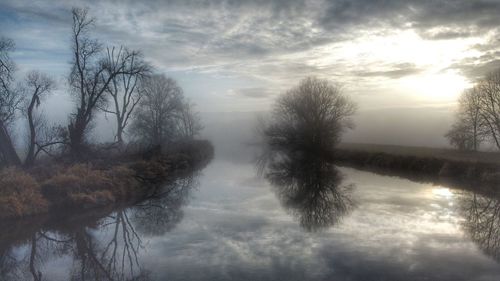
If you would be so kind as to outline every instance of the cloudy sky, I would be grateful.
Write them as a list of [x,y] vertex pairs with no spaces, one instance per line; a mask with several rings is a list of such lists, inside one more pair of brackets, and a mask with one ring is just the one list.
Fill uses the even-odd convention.
[[445,0],[441,1],[369,0],[257,0],[243,1],[233,0],[111,1],[44,1],[0,0],[0,35],[13,38],[18,48],[13,56],[19,67],[19,74],[31,69],[38,69],[49,73],[60,81],[56,104],[65,99],[65,76],[69,73],[70,47],[71,7],[87,7],[97,20],[94,35],[108,45],[122,45],[141,50],[157,70],[178,79],[186,94],[196,103],[202,112],[259,111],[268,110],[274,98],[303,77],[313,75],[326,78],[343,85],[345,92],[358,102],[360,113],[393,110],[447,109],[452,112],[457,96],[475,80],[490,70],[500,66],[500,1]]

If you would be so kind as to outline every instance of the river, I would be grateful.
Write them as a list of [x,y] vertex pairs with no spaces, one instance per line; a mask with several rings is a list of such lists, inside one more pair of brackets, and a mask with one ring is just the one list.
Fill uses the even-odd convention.
[[167,184],[163,193],[136,205],[63,221],[40,223],[25,222],[4,227],[0,248],[0,280],[500,280],[500,201],[496,198],[444,186],[433,185],[346,168],[335,168],[334,189],[312,194],[297,189],[297,179],[290,180],[280,173],[260,177],[252,161],[234,161],[216,158],[203,170]]

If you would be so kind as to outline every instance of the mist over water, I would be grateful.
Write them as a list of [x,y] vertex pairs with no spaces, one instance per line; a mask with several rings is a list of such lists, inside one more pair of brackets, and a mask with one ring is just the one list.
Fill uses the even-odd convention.
[[[343,142],[380,144],[389,144],[407,146],[444,147],[450,147],[444,135],[453,121],[454,115],[449,108],[390,108],[386,109],[359,111],[353,117],[356,127],[348,132],[342,137]],[[246,157],[246,148],[239,145],[258,141],[255,131],[259,116],[266,116],[270,113],[262,112],[228,112],[226,113],[201,113],[205,128],[201,134],[213,142],[220,156],[224,155],[238,157],[240,153]],[[240,149],[244,149],[236,154]]]

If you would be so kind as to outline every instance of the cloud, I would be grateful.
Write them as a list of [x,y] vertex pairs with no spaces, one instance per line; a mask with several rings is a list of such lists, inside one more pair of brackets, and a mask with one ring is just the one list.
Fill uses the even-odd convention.
[[435,40],[449,40],[463,38],[467,38],[472,36],[477,33],[476,32],[475,30],[467,28],[466,29],[458,28],[438,28],[434,29],[431,29],[427,31],[425,31],[420,34],[424,39]]
[[231,96],[242,97],[240,96],[251,98],[267,98],[274,94],[272,90],[268,88],[258,87],[256,87],[252,88],[242,88],[228,91]]
[[[21,67],[32,67],[35,62],[59,75],[66,75],[71,54],[69,38],[71,22],[70,10],[72,6],[90,7],[90,14],[98,18],[93,35],[109,45],[122,45],[141,50],[157,70],[168,74],[201,75],[218,82],[217,92],[222,94],[232,89],[244,89],[243,91],[235,90],[235,97],[260,99],[271,94],[258,90],[265,88],[284,90],[305,76],[315,75],[355,87],[360,92],[382,93],[388,85],[377,85],[381,78],[398,79],[409,76],[449,69],[458,69],[467,79],[472,79],[496,65],[497,57],[483,57],[479,64],[469,62],[475,58],[493,52],[499,44],[488,41],[498,38],[500,22],[500,3],[493,1],[446,0],[442,1],[376,0],[252,0],[248,1],[230,0],[110,1],[65,1],[61,0],[49,1],[5,0],[0,3],[0,20],[3,35],[15,39],[19,52],[16,60],[24,60]],[[390,61],[385,56],[399,53],[393,43],[380,44],[377,49],[369,49],[373,37],[388,37],[412,31],[424,42],[455,41],[460,44],[476,45],[472,54],[461,53],[466,57],[450,58],[431,69],[433,61],[424,62],[418,54],[421,50],[415,50],[415,56],[397,57]],[[190,87],[196,92],[193,96],[206,94],[205,86]],[[354,42],[365,41],[362,51]],[[217,109],[216,101],[205,107]],[[425,50],[440,50],[441,44]],[[54,62],[53,51],[58,53],[58,62]]]
[[498,26],[500,20],[497,15],[500,13],[500,4],[496,1],[485,1],[451,0],[437,1],[425,0],[421,1],[399,0],[376,1],[366,0],[358,0],[354,1],[344,0],[330,1],[321,20],[322,24],[332,27],[339,27],[382,26],[394,28],[402,28],[409,26],[423,31],[437,26],[476,27],[478,32]]
[[353,73],[358,76],[369,77],[383,77],[387,78],[396,79],[411,75],[415,75],[423,71],[411,63],[402,63],[387,67],[385,70],[364,71],[360,71]]

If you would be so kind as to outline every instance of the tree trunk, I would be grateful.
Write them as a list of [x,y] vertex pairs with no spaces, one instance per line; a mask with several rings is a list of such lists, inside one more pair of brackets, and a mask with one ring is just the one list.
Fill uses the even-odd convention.
[[117,131],[116,135],[117,141],[120,146],[123,144],[123,130],[124,128],[122,119],[120,118],[118,114],[117,115]]
[[77,160],[81,159],[84,154],[85,150],[84,136],[86,127],[86,123],[83,116],[81,114],[77,114],[74,121],[70,123],[68,127],[70,146],[72,156]]
[[478,138],[477,135],[477,127],[478,126],[474,125],[473,140],[473,150],[476,151],[478,150],[477,139]]
[[35,160],[35,150],[36,136],[36,132],[34,123],[33,118],[33,109],[35,105],[36,101],[35,96],[34,96],[28,108],[28,120],[30,133],[30,137],[29,148],[25,161],[24,165],[28,167],[33,165]]
[[6,165],[9,166],[15,165],[16,166],[21,165],[21,161],[14,147],[6,127],[2,120],[0,120],[0,152],[3,156]]

